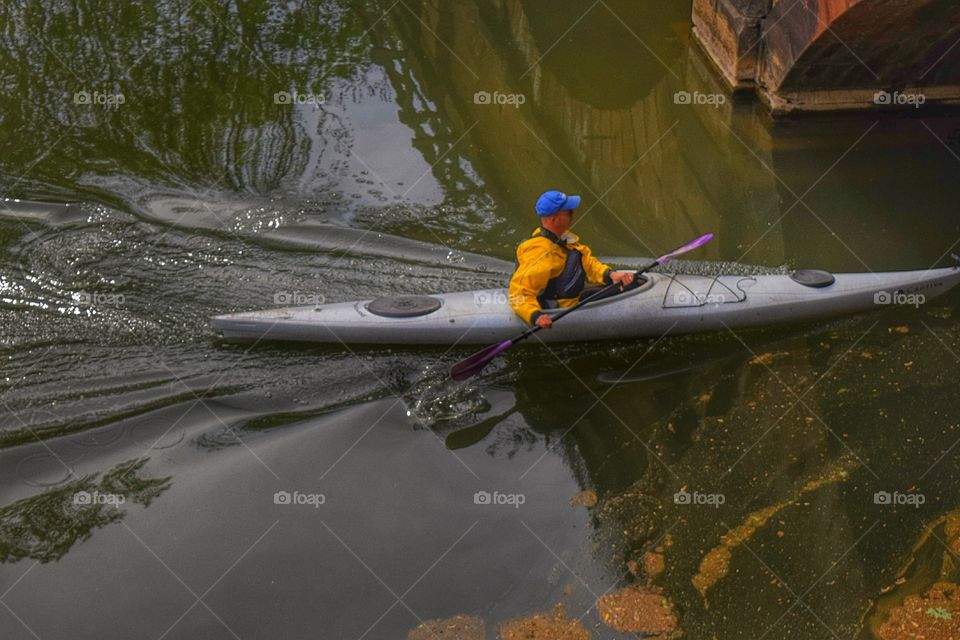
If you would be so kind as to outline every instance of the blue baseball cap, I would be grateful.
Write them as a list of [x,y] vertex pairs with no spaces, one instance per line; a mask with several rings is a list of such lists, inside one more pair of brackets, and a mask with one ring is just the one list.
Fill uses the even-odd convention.
[[579,206],[581,199],[580,195],[567,195],[561,191],[553,190],[549,190],[540,195],[536,203],[535,209],[538,216],[549,216],[564,210],[573,210]]

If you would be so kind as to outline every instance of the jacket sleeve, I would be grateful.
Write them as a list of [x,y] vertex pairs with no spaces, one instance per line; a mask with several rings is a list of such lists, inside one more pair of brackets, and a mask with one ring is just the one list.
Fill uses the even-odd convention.
[[517,250],[518,266],[510,281],[509,292],[509,300],[512,308],[519,317],[529,324],[533,324],[542,313],[542,309],[537,297],[544,289],[550,280],[550,262],[547,258],[548,249],[542,247],[526,247],[522,243]]
[[583,266],[589,281],[598,284],[609,284],[612,282],[610,275],[613,269],[592,255],[592,251],[586,246],[581,244],[578,248],[581,253]]

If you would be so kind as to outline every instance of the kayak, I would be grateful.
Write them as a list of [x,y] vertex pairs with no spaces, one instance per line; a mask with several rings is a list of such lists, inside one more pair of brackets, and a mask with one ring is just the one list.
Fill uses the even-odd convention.
[[[960,268],[956,267],[881,273],[830,273],[819,270],[801,270],[788,275],[721,275],[715,276],[648,273],[632,289],[587,304],[536,337],[545,342],[569,342],[647,337],[759,327],[823,319],[905,305],[918,307],[960,283]],[[427,345],[486,344],[510,339],[529,327],[511,309],[506,288],[417,296],[386,296],[377,299],[326,304],[318,299],[318,304],[220,315],[212,318],[212,327],[227,341],[270,340],[352,344],[420,344]]]

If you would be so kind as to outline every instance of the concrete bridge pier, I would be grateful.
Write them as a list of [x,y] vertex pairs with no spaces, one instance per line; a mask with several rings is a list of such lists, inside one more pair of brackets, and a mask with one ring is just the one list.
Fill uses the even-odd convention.
[[694,37],[732,90],[754,90],[776,116],[797,111],[818,111],[901,108],[912,109],[936,104],[960,105],[960,3],[955,0],[693,0]]

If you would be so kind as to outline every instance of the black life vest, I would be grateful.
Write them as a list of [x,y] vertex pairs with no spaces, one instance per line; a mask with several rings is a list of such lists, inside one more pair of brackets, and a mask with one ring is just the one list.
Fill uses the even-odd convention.
[[578,298],[585,286],[587,279],[582,263],[582,254],[577,250],[568,248],[564,242],[546,229],[540,228],[541,235],[550,238],[566,252],[566,259],[563,269],[559,275],[548,282],[543,292],[538,296],[538,300],[543,308],[556,308],[558,299]]

